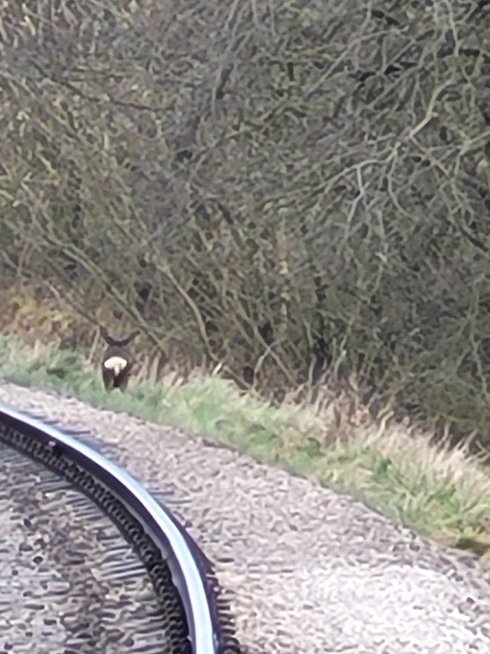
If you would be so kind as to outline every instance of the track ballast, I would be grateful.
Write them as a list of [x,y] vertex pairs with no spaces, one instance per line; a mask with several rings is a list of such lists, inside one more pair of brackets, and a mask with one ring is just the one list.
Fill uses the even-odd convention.
[[[0,472],[2,479],[0,498],[5,548],[0,575],[10,587],[24,618],[16,624],[15,602],[9,599],[10,614],[0,644],[2,651],[24,651],[19,633],[26,634],[25,652],[90,652],[138,652],[170,654],[234,654],[240,652],[228,607],[220,602],[218,585],[209,562],[178,521],[133,478],[97,450],[86,433],[69,432],[9,406],[0,404]],[[41,641],[33,649],[32,640],[36,633],[41,635]]]

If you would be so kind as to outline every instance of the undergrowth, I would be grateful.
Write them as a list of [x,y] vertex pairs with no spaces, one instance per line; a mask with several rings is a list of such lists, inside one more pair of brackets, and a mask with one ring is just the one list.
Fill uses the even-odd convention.
[[126,412],[159,423],[164,423],[195,432],[246,453],[261,461],[275,464],[360,498],[373,508],[439,541],[475,552],[490,568],[490,469],[478,458],[462,447],[452,449],[446,444],[433,445],[429,435],[398,424],[375,423],[352,425],[335,435],[331,408],[315,409],[309,405],[284,404],[278,408],[237,389],[233,383],[212,375],[201,375],[184,383],[168,375],[161,382],[135,381],[124,395],[118,391],[108,394],[103,388],[98,370],[78,352],[38,343],[33,347],[12,336],[0,335],[0,376],[9,382],[70,393],[97,407]]

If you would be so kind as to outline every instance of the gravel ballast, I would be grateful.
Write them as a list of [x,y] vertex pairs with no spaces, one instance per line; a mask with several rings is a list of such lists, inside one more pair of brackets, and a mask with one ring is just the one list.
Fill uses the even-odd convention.
[[0,442],[0,653],[31,654],[171,654],[187,651],[187,629],[182,620],[177,592],[170,587],[159,603],[144,565],[110,519],[89,499],[56,473]]
[[475,558],[428,541],[371,510],[358,501],[223,448],[210,446],[205,440],[170,427],[160,426],[123,414],[95,409],[77,400],[5,383],[0,385],[0,400],[58,421],[62,427],[89,429],[95,438],[111,448],[112,458],[128,469],[180,517],[216,568],[217,577],[228,594],[244,654],[354,653],[359,654],[486,654],[490,652],[490,578]]

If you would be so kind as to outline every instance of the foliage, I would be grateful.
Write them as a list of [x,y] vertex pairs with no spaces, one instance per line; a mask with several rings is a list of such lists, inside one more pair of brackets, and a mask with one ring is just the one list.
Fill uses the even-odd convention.
[[394,396],[405,409],[438,425],[449,421],[463,435],[475,430],[489,444],[490,300],[489,290],[490,206],[490,58],[487,36],[490,8],[487,2],[370,2],[321,0],[256,3],[243,0],[79,0],[5,0],[0,11],[0,121],[4,146],[0,169],[0,229],[4,280],[39,279],[72,296],[80,311],[97,322],[101,306],[111,306],[128,326],[140,326],[151,344],[168,357],[182,356],[194,364],[203,360],[276,398],[303,382],[312,385],[328,374],[335,384],[354,371],[370,395]]

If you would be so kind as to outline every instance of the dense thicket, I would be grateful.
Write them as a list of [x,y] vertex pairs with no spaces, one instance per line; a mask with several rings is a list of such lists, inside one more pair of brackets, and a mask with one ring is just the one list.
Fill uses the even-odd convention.
[[164,350],[194,360],[202,356],[269,392],[316,380],[328,369],[339,375],[355,370],[369,389],[393,394],[414,413],[455,423],[462,434],[476,428],[489,442],[490,282],[490,7],[488,1],[429,1],[239,0],[7,0],[1,4],[0,111],[0,229],[3,277],[45,279],[61,290],[73,289],[83,310],[96,316],[101,303],[115,307]]

